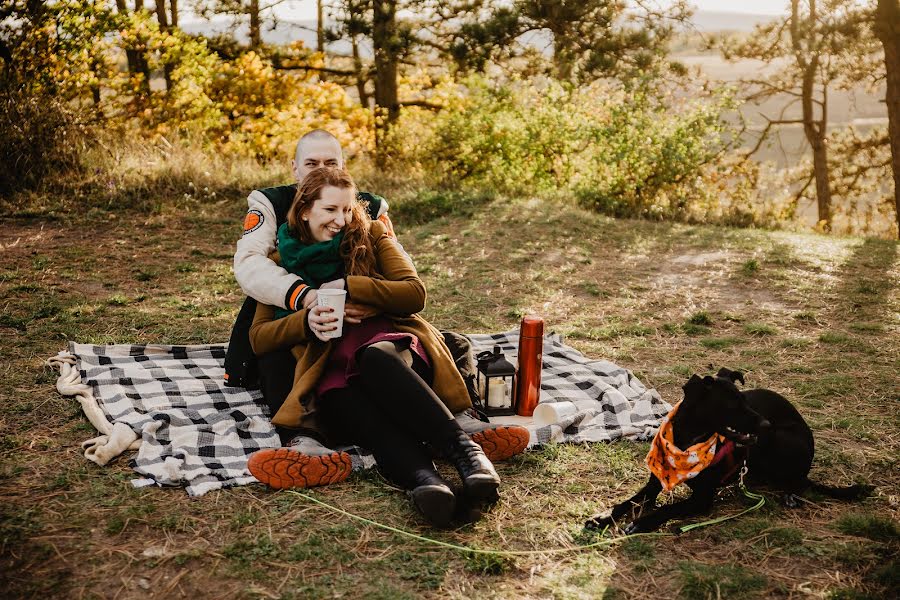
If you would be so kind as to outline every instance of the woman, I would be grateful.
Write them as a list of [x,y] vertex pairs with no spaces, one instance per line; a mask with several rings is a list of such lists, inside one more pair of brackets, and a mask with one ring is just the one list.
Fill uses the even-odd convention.
[[[434,526],[449,525],[457,501],[451,489],[435,470],[426,443],[452,461],[462,477],[464,493],[474,501],[495,498],[500,480],[490,461],[454,420],[453,414],[471,406],[467,390],[440,333],[417,314],[425,306],[425,288],[408,258],[398,247],[381,222],[371,220],[357,200],[354,182],[344,170],[323,167],[310,173],[300,185],[286,222],[278,232],[280,263],[314,287],[345,288],[349,300],[373,306],[383,314],[355,323],[345,321],[341,338],[326,337],[336,328],[337,317],[329,307],[315,306],[294,313],[259,304],[249,336],[255,353],[261,356],[289,348],[297,361],[293,387],[281,406],[272,406],[275,426],[308,432],[327,444],[355,444],[371,450],[385,475],[410,492],[413,502]],[[259,480],[276,487],[317,485],[343,479],[349,471],[349,457],[335,453],[313,461],[304,449],[281,448],[254,453],[248,467]],[[260,360],[261,378],[272,364]]]

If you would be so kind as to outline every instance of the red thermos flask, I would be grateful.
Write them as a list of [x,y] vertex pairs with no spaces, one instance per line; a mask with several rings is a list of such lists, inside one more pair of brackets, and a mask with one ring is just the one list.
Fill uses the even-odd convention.
[[517,386],[516,411],[519,416],[532,416],[539,401],[540,395],[542,361],[543,319],[537,316],[530,315],[523,318],[520,328],[520,336],[518,354],[519,368]]

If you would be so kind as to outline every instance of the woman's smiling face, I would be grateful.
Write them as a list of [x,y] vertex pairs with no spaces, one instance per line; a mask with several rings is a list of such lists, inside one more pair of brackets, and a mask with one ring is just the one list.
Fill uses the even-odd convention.
[[321,192],[320,198],[313,202],[311,207],[302,217],[308,224],[311,235],[316,242],[322,242],[332,240],[352,219],[352,207],[355,200],[355,195],[352,188],[340,188],[332,186],[324,186]]

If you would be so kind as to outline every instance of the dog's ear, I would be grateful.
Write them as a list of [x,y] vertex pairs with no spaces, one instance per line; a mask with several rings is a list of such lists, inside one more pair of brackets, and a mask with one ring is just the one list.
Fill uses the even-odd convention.
[[717,372],[717,377],[718,377],[730,380],[733,384],[735,381],[739,381],[743,386],[745,383],[743,375],[740,371],[736,371],[726,368],[722,368]]

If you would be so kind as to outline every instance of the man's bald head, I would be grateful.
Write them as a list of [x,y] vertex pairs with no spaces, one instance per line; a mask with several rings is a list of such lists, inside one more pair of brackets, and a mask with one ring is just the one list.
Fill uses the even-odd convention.
[[344,164],[340,142],[330,132],[320,129],[316,129],[307,133],[298,141],[292,165],[292,170],[298,183],[302,181],[310,171],[323,166],[329,166],[343,168]]

